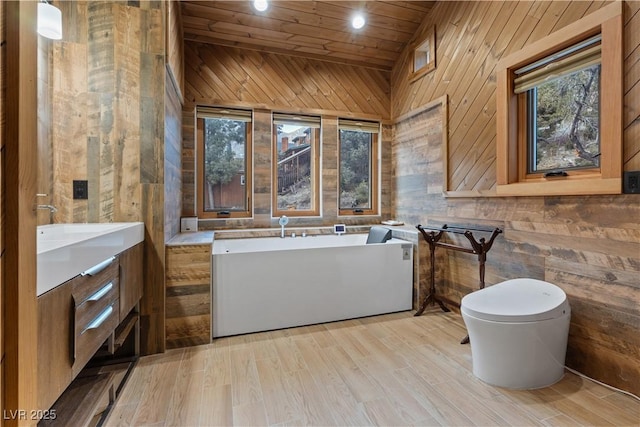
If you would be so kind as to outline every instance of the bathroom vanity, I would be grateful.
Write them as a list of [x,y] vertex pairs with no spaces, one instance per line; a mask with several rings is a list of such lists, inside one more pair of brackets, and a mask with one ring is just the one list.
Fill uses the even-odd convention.
[[[38,295],[38,409],[45,411],[54,409],[57,422],[69,417],[75,421],[80,417],[91,419],[95,414],[103,412],[115,398],[119,385],[125,377],[131,363],[119,363],[125,359],[130,361],[138,355],[139,331],[139,314],[136,308],[143,291],[142,270],[144,227],[142,223],[122,224],[91,231],[88,223],[82,232],[63,234],[57,237],[67,237],[67,244],[56,247],[47,244],[38,246],[39,268]],[[39,294],[42,287],[41,274],[49,276],[72,275],[70,279]],[[42,254],[59,260],[56,272],[47,271],[39,261]],[[92,358],[99,358],[101,363],[92,363],[96,368],[88,374],[83,371]],[[120,364],[118,368],[103,368]],[[84,397],[90,402],[80,403]],[[49,235],[55,235],[56,231],[50,230]],[[67,262],[59,261],[67,257]]]

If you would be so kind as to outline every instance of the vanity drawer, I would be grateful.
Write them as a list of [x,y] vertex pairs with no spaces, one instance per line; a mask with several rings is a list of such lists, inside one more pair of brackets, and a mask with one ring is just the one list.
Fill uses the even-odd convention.
[[[101,285],[80,304],[76,302],[74,320],[75,318],[75,335],[77,336],[83,332],[87,326],[103,313],[106,308],[113,305],[119,298],[119,278],[111,278],[107,281],[99,281]],[[119,311],[119,306],[117,303],[113,308]]]
[[76,307],[81,305],[97,292],[110,282],[114,280],[114,285],[117,285],[119,274],[119,258],[113,257],[86,271],[81,275],[73,279],[72,288],[72,293]]
[[73,376],[77,375],[116,328],[119,322],[119,300],[116,299],[105,305],[101,304],[101,308],[97,310],[92,309],[85,312],[82,322],[78,322],[79,318],[76,315],[74,351]]

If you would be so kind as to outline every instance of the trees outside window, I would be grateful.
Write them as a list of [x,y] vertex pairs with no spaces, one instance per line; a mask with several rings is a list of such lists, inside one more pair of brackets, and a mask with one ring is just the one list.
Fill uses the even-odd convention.
[[496,115],[497,119],[496,148],[496,195],[503,196],[620,194],[622,190],[623,91],[623,3],[614,2],[499,60],[496,66]]
[[250,215],[250,165],[250,143],[251,113],[243,110],[221,111],[203,108],[198,110],[198,138],[200,159],[198,173],[198,210],[201,217],[217,217],[236,216],[242,217]]
[[377,213],[378,163],[378,142],[379,124],[371,122],[360,122],[344,120],[339,120],[339,127],[339,206],[340,214],[373,214]]
[[528,171],[534,173],[560,169],[565,170],[581,168],[599,168],[600,141],[599,122],[600,65],[598,64],[568,75],[545,82],[527,91],[529,142]]

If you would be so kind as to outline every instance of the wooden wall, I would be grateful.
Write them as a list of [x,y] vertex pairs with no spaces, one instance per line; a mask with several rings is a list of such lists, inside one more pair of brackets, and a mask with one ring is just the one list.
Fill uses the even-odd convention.
[[177,0],[170,0],[166,6],[167,15],[166,22],[166,50],[168,69],[170,70],[171,76],[175,84],[177,94],[182,102],[184,91],[184,49],[181,10],[180,2]]
[[178,89],[174,85],[174,81],[167,66],[165,81],[165,119],[164,148],[165,152],[164,173],[164,201],[164,241],[168,241],[180,231],[180,219],[182,207],[181,189],[182,185],[181,160],[182,108]]
[[[196,104],[246,107],[254,109],[254,218],[246,220],[215,220],[215,228],[277,227],[277,220],[271,219],[271,111],[322,115],[322,218],[291,218],[290,225],[329,225],[337,222],[337,170],[338,166],[337,153],[338,142],[337,117],[388,120],[390,103],[389,73],[381,71],[282,55],[189,42],[185,42],[185,101],[183,120],[183,216],[194,215],[195,210],[194,155],[194,108]],[[349,224],[372,223],[390,215],[391,204],[390,191],[390,147],[391,129],[387,125],[384,129],[382,141],[382,207],[381,216],[343,219]],[[213,227],[213,221],[204,227]]]
[[[162,2],[141,2],[79,1],[56,3],[62,9],[65,32],[64,39],[53,43],[51,71],[51,139],[53,204],[59,209],[53,220],[57,223],[75,222],[145,221],[145,290],[141,305],[142,353],[152,353],[164,350],[164,241],[165,237],[164,196],[164,170],[165,62]],[[72,200],[72,180],[89,180],[89,200]],[[172,134],[179,125],[173,122]]]
[[2,110],[0,128],[2,139],[0,143],[1,163],[0,174],[1,202],[4,206],[0,214],[2,226],[0,231],[2,251],[0,255],[2,295],[2,316],[6,321],[2,321],[2,395],[3,423],[8,426],[34,424],[34,420],[21,420],[15,415],[18,408],[28,414],[36,408],[37,384],[37,316],[36,293],[36,216],[34,210],[37,174],[36,152],[37,122],[36,60],[37,56],[36,2],[2,2],[2,35],[0,67],[2,78]]
[[[51,133],[51,108],[52,86],[51,82],[52,72],[51,68],[52,60],[52,51],[53,41],[44,37],[38,37],[37,78],[38,106],[37,119],[38,131],[38,172],[37,193],[41,195],[37,197],[37,204],[53,204],[53,161]],[[43,225],[53,223],[53,214],[48,210],[37,210],[37,221],[38,225]]]
[[[394,182],[394,215],[410,224],[452,224],[496,226],[504,230],[488,255],[486,280],[489,285],[509,278],[532,277],[557,284],[568,294],[572,309],[567,365],[604,382],[638,394],[640,390],[640,333],[640,223],[640,203],[637,195],[570,197],[510,197],[444,198],[441,193],[444,180],[444,170],[441,149],[443,134],[441,100],[448,95],[449,189],[490,191],[495,185],[495,65],[499,59],[602,7],[606,2],[438,2],[423,26],[436,25],[437,70],[416,82],[408,84],[408,51],[392,73],[392,117],[404,116],[396,125],[392,151]],[[640,2],[625,2],[625,53],[624,170],[640,170]],[[437,262],[438,292],[456,301],[478,286],[477,259],[472,255],[440,251]],[[406,114],[427,105],[431,108],[407,118]],[[428,266],[428,258],[420,261]]]
[[177,245],[168,245],[166,255],[166,331],[167,349],[204,344],[211,342],[211,252],[212,244]]
[[182,181],[181,161],[182,155],[181,145],[182,137],[182,110],[184,87],[184,78],[183,37],[180,6],[178,1],[172,0],[166,3],[165,35],[166,41],[165,47],[166,57],[165,90],[165,184],[165,243],[180,231],[180,218],[182,211],[182,199],[181,195]]
[[[0,5],[0,412],[4,413],[4,361],[5,357],[4,344],[4,313],[3,306],[4,282],[3,278],[4,272],[4,253],[5,215],[4,173],[6,117],[5,119],[6,87],[6,44],[5,5],[3,1]],[[4,425],[4,421],[0,419],[0,426]]]

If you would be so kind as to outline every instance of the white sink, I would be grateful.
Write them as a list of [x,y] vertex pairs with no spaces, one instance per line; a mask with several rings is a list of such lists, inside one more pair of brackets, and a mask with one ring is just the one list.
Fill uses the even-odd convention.
[[37,227],[37,296],[41,295],[101,262],[143,241],[144,237],[144,223],[140,222],[126,222],[128,223],[56,224],[41,226]]

